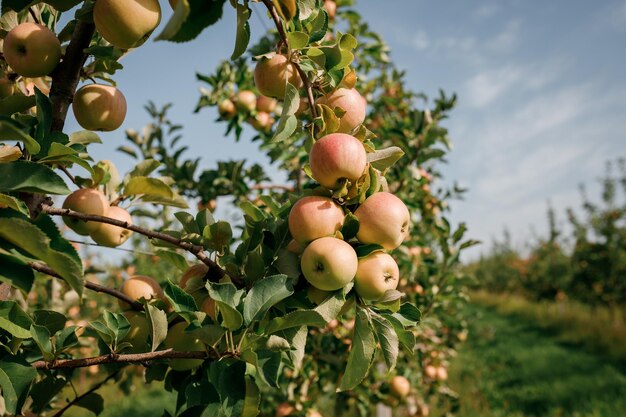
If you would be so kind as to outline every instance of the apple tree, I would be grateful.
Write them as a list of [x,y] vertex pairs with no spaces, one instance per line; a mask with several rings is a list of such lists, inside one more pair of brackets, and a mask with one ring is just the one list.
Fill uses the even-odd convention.
[[[125,118],[126,100],[113,81],[123,55],[147,41],[161,19],[161,7],[156,0],[45,1],[4,0],[0,25],[4,33],[0,110],[0,308],[0,384],[6,414],[32,413],[59,416],[75,405],[100,413],[104,403],[96,390],[113,379],[126,394],[133,385],[159,381],[178,398],[164,416],[371,415],[378,402],[397,408],[408,415],[428,415],[429,406],[442,401],[452,408],[454,395],[445,385],[448,361],[467,334],[458,307],[464,300],[463,279],[458,270],[460,252],[477,242],[465,239],[466,225],[452,227],[445,216],[449,201],[464,191],[436,185],[441,175],[437,167],[451,147],[443,122],[457,99],[441,92],[429,108],[426,97],[407,89],[403,74],[390,62],[388,47],[347,2],[311,0],[233,1],[169,0],[174,13],[156,39],[184,43],[221,18],[224,6],[237,9],[233,55],[210,74],[197,75],[203,84],[196,111],[215,106],[227,134],[240,141],[252,129],[260,151],[285,172],[285,183],[273,183],[263,167],[236,160],[218,162],[214,169],[200,170],[198,159],[184,159],[184,129],[166,116],[168,107],[146,106],[154,121],[140,133],[130,129],[120,150],[136,159],[136,165],[122,176],[112,161],[99,161],[89,145],[100,141],[96,132],[117,130]],[[70,233],[86,236],[103,247],[118,247],[132,237],[135,253],[105,277],[96,262],[78,255]],[[250,46],[250,15],[256,7],[274,28]],[[239,220],[216,219],[212,212],[223,203],[239,214]],[[68,132],[63,128],[70,106],[83,131]],[[87,378],[97,381],[71,393],[66,389]],[[65,27],[56,27],[62,12],[74,13]]]

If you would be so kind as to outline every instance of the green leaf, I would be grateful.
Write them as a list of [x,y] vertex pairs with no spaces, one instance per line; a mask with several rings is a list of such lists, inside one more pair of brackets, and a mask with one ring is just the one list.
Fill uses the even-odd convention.
[[34,88],[35,92],[37,111],[36,117],[38,122],[36,128],[35,137],[41,146],[41,150],[37,153],[40,156],[46,155],[52,142],[52,138],[50,132],[52,124],[52,105],[51,100],[36,87]]
[[221,414],[225,417],[237,417],[241,415],[243,410],[246,393],[245,391],[246,387],[245,381],[246,365],[243,361],[236,361],[220,372],[218,381],[213,384],[218,391],[221,402]]
[[274,388],[278,388],[278,378],[282,356],[280,352],[267,349],[260,349],[255,352],[257,359],[257,366],[261,372],[260,374],[269,385]]
[[193,297],[185,292],[178,286],[172,283],[168,280],[165,284],[163,288],[166,296],[170,302],[176,312],[193,312],[198,311],[198,308]]
[[19,289],[26,293],[30,292],[34,281],[34,271],[22,260],[10,254],[0,252],[0,265],[3,265],[0,269],[0,281],[7,283],[14,287]]
[[30,395],[33,400],[32,406],[30,407],[30,411],[36,414],[40,414],[45,408],[49,406],[54,397],[64,388],[68,381],[65,377],[47,376],[33,385],[30,391]]
[[274,275],[256,282],[247,294],[244,305],[243,316],[246,324],[250,324],[252,321],[261,320],[267,311],[276,304],[289,296],[294,292],[292,284],[285,275]]
[[93,392],[84,396],[74,404],[80,407],[90,411],[96,415],[101,414],[104,409],[104,401],[101,395],[97,393]]
[[21,339],[30,339],[32,336],[30,330],[30,328],[33,323],[32,319],[23,311],[15,301],[0,301],[0,327],[14,336]]
[[36,310],[33,314],[33,318],[35,323],[40,326],[44,326],[52,335],[64,329],[67,319],[64,315],[55,311],[49,310]]
[[254,282],[262,278],[265,274],[265,261],[262,255],[256,250],[255,251],[249,252],[244,267],[244,272],[246,276],[246,282]]
[[210,210],[206,209],[205,209],[198,212],[195,219],[199,230],[204,230],[205,227],[211,225],[216,222]]
[[176,36],[176,35],[181,28],[188,17],[190,13],[190,6],[188,0],[179,0],[176,5],[173,15],[170,18],[162,31],[154,40],[168,40]]
[[217,222],[205,227],[203,233],[203,238],[205,246],[209,249],[223,253],[230,244],[233,237],[231,225],[225,221],[219,221]]
[[176,212],[174,215],[179,221],[183,227],[184,230],[188,233],[193,233],[200,234],[200,229],[199,229],[195,219],[191,214],[184,212]]
[[48,214],[40,214],[32,223],[45,233],[50,240],[50,248],[60,252],[62,252],[71,257],[77,266],[82,270],[82,260],[75,248],[62,234],[56,224]]
[[[166,40],[174,42],[186,42],[194,39],[207,27],[214,24],[222,17],[224,0],[188,0],[190,11],[176,31],[164,35],[163,33],[157,37],[161,40]],[[176,18],[175,14],[172,18]],[[180,15],[177,19],[181,19]]]
[[259,208],[250,202],[248,201],[242,201],[239,206],[245,214],[249,216],[253,221],[257,222],[265,219],[265,213]]
[[251,11],[246,0],[243,4],[236,4],[237,18],[237,23],[236,40],[234,50],[230,58],[232,61],[238,58],[246,51],[250,38],[250,29],[249,20],[251,15]]
[[338,45],[341,49],[346,50],[352,50],[356,48],[358,44],[358,43],[355,37],[349,33],[344,33],[346,34],[342,34],[338,42]]
[[244,401],[243,409],[241,417],[255,417],[260,413],[259,407],[261,399],[260,391],[253,378],[247,375],[245,377],[246,391]]
[[127,318],[122,314],[105,311],[103,316],[104,320],[104,324],[112,331],[113,337],[113,346],[116,350],[119,343],[120,345],[127,335],[130,330],[130,324]]
[[132,177],[125,186],[123,192],[124,195],[141,195],[139,194],[154,196],[169,198],[173,198],[173,193],[170,187],[165,183],[159,179],[142,176],[138,176],[136,177]]
[[393,146],[388,148],[376,150],[375,152],[369,153],[367,155],[367,159],[370,164],[376,169],[383,171],[389,168],[395,164],[405,153],[398,146]]
[[102,143],[102,141],[99,136],[99,135],[94,132],[86,130],[81,130],[83,131],[78,131],[71,134],[70,133],[68,145],[80,144],[87,145],[93,143]]
[[382,316],[393,326],[397,336],[400,344],[407,354],[412,355],[416,343],[415,336],[410,330],[406,330],[401,322],[396,318],[389,314],[383,314]]
[[306,33],[298,31],[290,32],[287,34],[287,38],[290,49],[301,49],[307,46],[309,41],[309,37]]
[[56,340],[55,347],[57,354],[78,345],[78,339],[76,333],[77,326],[70,326],[65,328],[56,335]]
[[51,169],[44,165],[25,161],[17,161],[9,163],[0,164],[0,192],[15,191],[21,191],[48,194],[53,194],[66,195],[70,193],[69,189],[62,178]]
[[265,334],[272,334],[285,329],[304,326],[323,327],[326,325],[326,321],[321,314],[313,310],[298,310],[281,317],[277,317],[271,320],[265,330]]
[[394,328],[385,318],[377,314],[372,314],[372,323],[376,331],[376,335],[386,364],[388,372],[390,372],[395,368],[399,351],[399,340]]
[[158,168],[160,167],[161,163],[153,159],[145,159],[137,164],[127,175],[128,179],[135,177],[143,177],[147,176]]
[[[0,99],[0,115],[5,115],[9,116],[15,113],[22,112],[27,110],[35,106],[36,100],[34,96],[26,96],[19,94],[14,94],[14,95]],[[4,134],[4,132],[0,127],[0,131]]]
[[5,357],[0,363],[0,386],[2,389],[2,395],[4,399],[6,412],[10,414],[21,414],[21,410],[28,395],[28,392],[33,381],[37,375],[36,369],[29,365],[29,364],[18,358]]
[[240,328],[243,323],[243,316],[237,309],[243,295],[243,291],[238,289],[231,283],[216,284],[216,283],[207,282],[206,288],[208,289],[209,295],[216,303],[221,314],[224,327],[230,330],[236,330]]
[[155,254],[165,261],[176,267],[179,271],[184,272],[188,269],[189,266],[185,257],[179,253],[173,251],[165,250],[161,249],[156,251]]
[[347,241],[353,238],[357,235],[359,228],[359,220],[353,213],[349,212],[345,216],[343,225],[341,229],[341,233],[343,237],[343,239]]
[[421,313],[419,309],[415,306],[409,303],[404,303],[398,312],[392,315],[401,322],[405,326],[415,326],[420,322],[421,318]]
[[14,218],[0,218],[0,238],[5,240],[40,260],[44,262],[54,270],[81,296],[84,285],[84,280],[82,268],[75,262],[71,255],[66,253],[55,250],[51,247],[51,239],[39,228],[22,219]]
[[39,153],[41,149],[40,145],[37,141],[14,124],[10,121],[0,119],[0,136],[3,141],[16,141],[23,142],[27,151],[31,154],[35,155]]
[[38,325],[31,325],[30,331],[33,339],[39,348],[45,361],[51,361],[56,357],[53,353],[53,349],[51,341],[51,337],[50,333],[46,327]]
[[4,194],[0,194],[0,207],[7,207],[17,211],[25,215],[26,217],[30,215],[29,211],[26,205],[23,201],[11,196]]
[[294,133],[298,126],[298,120],[295,114],[300,104],[300,99],[298,89],[289,83],[287,82],[283,108],[274,136],[271,141],[274,142],[280,142],[286,140]]
[[[318,42],[324,38],[328,29],[328,14],[322,9],[315,18],[311,24],[309,40],[310,43]],[[319,66],[324,68],[324,62]],[[323,55],[318,48],[319,54]]]
[[151,326],[152,342],[151,351],[155,351],[160,344],[160,343],[164,341],[167,335],[168,327],[167,317],[166,313],[162,310],[157,308],[150,304],[146,304],[146,312],[150,320]]
[[355,248],[356,253],[358,258],[362,258],[367,256],[372,253],[378,251],[384,251],[383,247],[377,244],[368,244],[364,245],[360,245]]
[[354,284],[350,282],[342,289],[334,292],[331,296],[326,298],[326,300],[317,306],[314,310],[320,314],[327,322],[329,322],[337,317],[343,308],[346,303],[346,296],[352,288]]
[[366,312],[362,309],[358,309],[355,321],[354,335],[352,339],[352,345],[344,374],[339,384],[338,391],[346,391],[352,389],[361,383],[369,371],[375,352],[376,343],[373,331],[367,318]]

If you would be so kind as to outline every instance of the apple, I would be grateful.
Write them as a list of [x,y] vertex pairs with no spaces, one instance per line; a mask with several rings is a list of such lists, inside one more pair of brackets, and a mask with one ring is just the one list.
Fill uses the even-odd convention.
[[161,11],[158,0],[97,0],[93,9],[93,19],[97,30],[103,38],[111,44],[122,49],[128,49],[145,40],[149,35],[159,24],[161,17]]
[[149,320],[144,313],[133,311],[126,311],[124,314],[130,324],[130,330],[122,342],[128,342],[132,344],[132,347],[127,348],[128,353],[137,353],[144,352],[146,349],[148,338],[151,333],[151,325]]
[[367,156],[363,143],[353,136],[342,133],[334,133],[325,136],[316,141],[312,147],[309,157],[310,161],[310,166],[313,177],[323,186],[332,190],[340,188],[346,180],[353,182],[357,180],[363,173],[367,164]]
[[256,107],[256,103],[257,99],[255,93],[249,90],[243,90],[239,91],[235,98],[234,103],[237,109],[241,111],[248,112],[253,111]]
[[420,407],[419,412],[420,412],[419,416],[422,417],[428,417],[430,413],[430,409],[428,405],[426,404],[422,404]]
[[277,106],[277,100],[262,95],[257,98],[257,100],[256,107],[257,111],[262,112],[271,113],[275,111]]
[[301,268],[305,278],[312,285],[321,290],[328,291],[334,291],[342,288],[351,281],[352,281],[356,273],[358,265],[358,259],[355,251],[349,244],[342,240],[332,237],[322,237],[310,243],[302,254],[301,263]]
[[45,2],[55,8],[56,10],[64,12],[69,10],[75,6],[83,1],[84,0],[46,0]]
[[358,260],[358,268],[355,277],[355,289],[361,298],[368,300],[377,300],[381,298],[387,290],[392,290],[397,288],[399,280],[399,269],[397,263],[391,255],[381,252],[373,252]]
[[313,286],[309,286],[307,292],[307,298],[312,302],[317,305],[321,304],[323,302],[328,298],[331,293],[331,291],[324,291],[317,288]]
[[437,368],[432,365],[427,365],[424,369],[425,374],[428,378],[433,379],[435,379],[437,376]]
[[[99,228],[90,234],[91,238],[97,243],[103,246],[112,247],[116,247],[121,245],[132,235],[132,231],[121,227],[109,224],[103,223]],[[132,224],[132,219],[127,210],[117,206],[111,206],[108,210],[106,216],[118,220],[123,221],[129,224]]]
[[179,282],[179,287],[183,289],[183,290],[187,290],[187,285],[190,280],[194,278],[199,278],[203,279],[208,272],[208,267],[205,263],[201,263],[190,266],[184,273],[181,278]]
[[[66,198],[63,204],[63,208],[72,210],[81,213],[94,215],[105,216],[110,208],[109,202],[100,190],[89,188],[76,190]],[[75,232],[80,235],[88,235],[94,232],[103,225],[99,222],[89,221],[86,222],[79,219],[63,216],[63,220],[66,225]]]
[[[189,325],[185,322],[179,322],[170,328],[164,341],[164,344],[167,349],[173,349],[174,351],[189,352],[202,352],[206,351],[205,346],[198,338],[189,333],[185,332],[185,330]],[[173,370],[182,371],[190,370],[198,367],[202,365],[203,361],[202,359],[171,359],[170,366]]]
[[205,299],[201,305],[200,310],[210,316],[213,321],[217,323],[217,314],[216,303],[210,296]]
[[283,402],[277,406],[275,416],[278,417],[285,417],[289,416],[295,412],[296,412],[296,409],[290,404],[286,402]]
[[276,98],[283,99],[285,95],[287,81],[299,89],[302,85],[302,81],[296,69],[286,56],[281,54],[276,54],[268,58],[263,57],[257,63],[254,72],[254,79],[256,87],[262,95]]
[[356,89],[340,88],[320,98],[316,103],[326,105],[333,109],[339,107],[345,111],[340,121],[338,132],[348,133],[364,122],[366,113],[366,102]]
[[410,214],[408,209],[404,203],[396,196],[388,192],[378,192],[367,198],[357,209],[353,214],[359,219],[359,229],[357,234],[357,238],[361,243],[368,244],[378,244],[389,250],[394,249],[400,245],[408,234],[410,222]]
[[255,116],[250,118],[248,121],[255,129],[264,132],[268,132],[271,128],[275,120],[271,116],[268,112],[258,112]]
[[334,20],[336,13],[337,6],[334,0],[325,0],[323,5],[327,13],[330,20]]
[[218,105],[218,112],[221,117],[226,120],[228,120],[234,117],[236,113],[236,111],[235,104],[229,99],[223,99]]
[[121,126],[125,118],[127,109],[126,100],[122,92],[115,87],[101,84],[91,84],[82,87],[75,93],[72,106],[75,117],[80,126],[87,130],[100,131],[111,131],[115,130]]
[[406,377],[400,376],[394,376],[390,381],[389,385],[391,394],[400,399],[404,399],[410,392],[410,387],[411,389],[410,383]]
[[19,75],[27,77],[38,77],[50,74],[55,69],[61,58],[61,47],[60,42],[54,33],[48,28],[42,25],[30,22],[25,22],[14,27],[6,36],[4,40],[3,49],[4,57],[8,65]]
[[300,199],[293,206],[289,214],[288,222],[291,235],[298,243],[305,244],[319,238],[326,236],[331,236],[341,229],[345,216],[342,208],[330,198],[318,196],[308,196]]
[[442,366],[438,366],[436,370],[436,376],[438,380],[442,381],[446,381],[448,378],[448,373],[446,368]]
[[348,72],[345,72],[342,80],[339,86],[349,89],[353,89],[356,84],[357,79],[356,72],[352,69],[348,69]]
[[[165,295],[160,285],[152,277],[140,275],[135,275],[126,280],[122,285],[120,291],[130,298],[138,301],[142,299],[142,298],[148,301],[154,299],[158,299],[165,300]],[[125,302],[120,300],[119,303],[120,307],[124,310],[129,310],[130,306]]]
[[306,417],[323,417],[317,410],[309,409],[306,413]]

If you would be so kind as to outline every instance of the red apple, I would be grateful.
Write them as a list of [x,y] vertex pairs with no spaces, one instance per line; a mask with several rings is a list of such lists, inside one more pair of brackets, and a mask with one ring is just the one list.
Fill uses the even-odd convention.
[[286,402],[279,404],[276,409],[275,416],[276,417],[286,417],[290,415],[295,412],[296,412],[296,409],[290,404]]
[[[66,198],[63,204],[63,208],[72,210],[80,213],[105,216],[110,208],[109,202],[100,190],[88,188],[76,190]],[[83,235],[88,235],[94,232],[102,226],[102,223],[91,221],[85,221],[78,219],[64,216],[63,220],[68,227],[78,234]]]
[[378,244],[389,250],[394,249],[400,245],[408,234],[410,222],[410,214],[406,206],[399,198],[392,194],[387,192],[378,192],[367,198],[357,209],[353,214],[359,219],[359,229],[357,234],[357,238],[361,243],[368,244]]
[[326,236],[331,236],[341,229],[344,219],[344,213],[341,207],[330,198],[318,196],[308,196],[302,198],[295,203],[290,212],[288,221],[290,233],[295,240],[300,243],[305,244],[316,239]]
[[334,20],[336,13],[337,6],[334,0],[325,0],[323,5],[327,13],[330,20]]
[[397,263],[391,255],[381,252],[374,252],[358,260],[358,267],[355,278],[355,289],[359,296],[367,300],[377,300],[381,298],[387,290],[392,290],[397,288],[399,280],[399,269]]
[[239,91],[235,98],[234,103],[237,109],[241,111],[248,112],[253,111],[256,107],[256,103],[257,99],[255,93],[249,90],[243,90]]
[[262,95],[257,98],[256,107],[257,111],[262,112],[270,113],[274,112],[277,106],[277,102],[275,99],[271,98]]
[[77,121],[84,129],[96,131],[113,131],[120,127],[125,119],[127,107],[125,98],[121,91],[112,86],[97,84],[92,84],[81,87],[75,94],[72,105],[73,111]]
[[[132,231],[121,227],[109,224],[103,223],[98,229],[90,234],[91,238],[98,244],[109,247],[116,247],[122,244],[132,235]],[[106,216],[128,223],[129,225],[132,224],[132,219],[127,210],[117,206],[111,206],[108,210]]]
[[328,291],[334,291],[342,288],[351,281],[352,281],[356,273],[358,265],[358,261],[356,253],[352,247],[344,241],[333,237],[323,237],[310,243],[302,254],[301,263],[301,268],[304,276],[310,284],[321,290]]
[[285,55],[275,54],[269,59],[264,57],[257,63],[254,72],[254,76],[255,84],[260,93],[266,96],[284,99],[287,81],[299,89],[302,85],[302,81],[297,71],[293,65]]
[[93,9],[93,19],[97,30],[103,38],[116,47],[124,49],[128,49],[145,40],[149,35],[159,24],[161,17],[161,11],[158,0],[97,0]]
[[362,142],[350,135],[342,133],[334,133],[325,136],[316,141],[311,150],[310,155],[310,167],[314,178],[323,186],[332,190],[340,188],[346,180],[353,182],[357,180],[363,173],[367,164],[367,157],[365,149]]
[[18,74],[27,77],[38,77],[50,74],[55,69],[61,58],[61,48],[59,40],[51,30],[45,26],[30,22],[26,22],[18,25],[11,30],[6,36],[4,40],[3,49],[4,57],[8,65]]
[[316,103],[326,105],[333,109],[339,107],[346,112],[341,118],[340,125],[338,132],[348,133],[365,121],[366,109],[366,102],[356,89],[339,88],[334,91],[319,99]]
[[234,103],[229,99],[223,99],[218,105],[218,112],[223,119],[228,120],[234,117],[236,113],[236,109]]
[[268,132],[271,128],[275,120],[271,116],[269,113],[263,112],[258,112],[255,116],[250,118],[248,121],[255,129],[264,132]]

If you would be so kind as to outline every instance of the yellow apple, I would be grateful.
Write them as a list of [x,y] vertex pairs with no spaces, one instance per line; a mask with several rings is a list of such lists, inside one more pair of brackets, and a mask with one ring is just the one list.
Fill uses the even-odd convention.
[[302,81],[296,69],[286,56],[281,54],[276,54],[268,58],[263,57],[257,63],[254,72],[254,78],[256,87],[262,95],[282,99],[284,99],[287,81],[299,89],[302,85]]
[[[121,245],[132,235],[133,231],[117,226],[103,223],[98,229],[90,234],[91,238],[97,243],[103,246],[112,247],[116,247]],[[111,206],[108,211],[106,216],[118,220],[123,221],[129,224],[132,224],[132,219],[127,210],[117,206]]]
[[368,244],[378,244],[389,250],[395,249],[403,242],[409,231],[410,221],[410,214],[405,204],[396,196],[388,192],[378,192],[367,198],[357,209],[353,214],[359,219],[359,229],[357,234],[357,238],[361,243]]
[[157,0],[97,0],[93,9],[93,19],[97,30],[103,38],[116,47],[124,49],[128,49],[145,40],[149,35],[159,24],[161,17],[161,9]]
[[101,131],[113,131],[121,126],[125,118],[127,109],[126,100],[121,91],[112,86],[97,84],[91,84],[82,87],[75,93],[72,106],[75,117],[78,123],[86,130]]
[[229,99],[223,99],[218,105],[218,112],[223,119],[228,120],[234,117],[236,113],[236,109],[234,103]]
[[344,241],[333,237],[322,237],[309,244],[302,254],[301,263],[301,268],[304,276],[311,285],[321,290],[328,291],[334,291],[342,288],[351,281],[352,281],[356,273],[358,265],[358,261],[356,253],[352,247]]
[[390,387],[390,392],[396,397],[400,399],[404,399],[410,392],[410,387],[411,389],[410,383],[406,377],[400,376],[394,376],[390,381],[389,385]]
[[431,379],[435,379],[437,376],[437,368],[432,365],[428,365],[424,368],[424,372],[427,377]]
[[252,112],[256,107],[256,103],[257,99],[255,93],[249,90],[243,90],[239,91],[234,100],[234,104],[238,110],[246,112]]
[[308,196],[302,198],[295,203],[289,214],[288,222],[291,235],[298,243],[305,244],[319,238],[326,236],[331,236],[341,229],[344,221],[344,213],[342,208],[330,198],[318,196]]
[[[154,299],[166,300],[165,295],[160,285],[152,277],[140,275],[135,275],[126,280],[120,289],[120,291],[130,298],[137,301],[141,300],[142,298],[148,301]],[[119,305],[123,310],[127,310],[131,308],[126,302],[120,300]]]
[[50,74],[55,69],[61,58],[61,48],[59,40],[53,32],[45,26],[30,22],[26,22],[18,25],[11,30],[4,39],[3,50],[4,57],[7,63],[17,74],[27,77],[38,77]]
[[[66,198],[63,204],[63,208],[72,210],[80,213],[93,215],[106,216],[110,206],[109,202],[100,190],[89,188],[76,190]],[[78,234],[83,235],[88,235],[94,232],[102,226],[103,223],[91,221],[86,222],[79,219],[63,216],[63,220],[65,224]]]
[[391,255],[381,252],[374,252],[358,260],[358,268],[355,277],[355,289],[361,298],[368,300],[377,300],[381,298],[387,290],[392,290],[397,288],[399,280],[399,269],[397,263]]
[[341,187],[346,180],[354,183],[363,173],[367,164],[367,156],[363,143],[353,136],[342,133],[334,133],[324,136],[315,142],[310,152],[310,166],[313,177],[323,186],[329,189],[333,190]]
[[[189,333],[185,332],[185,330],[188,326],[186,322],[180,322],[169,328],[164,344],[167,349],[173,349],[174,351],[189,352],[201,352],[206,350],[204,344],[196,337]],[[182,371],[190,370],[198,367],[202,365],[203,361],[202,359],[171,359],[170,366],[173,370]]]
[[340,121],[340,125],[338,132],[348,133],[358,126],[363,123],[366,113],[366,102],[356,89],[339,88],[319,99],[316,103],[326,105],[333,109],[338,107],[344,110],[345,112]]

